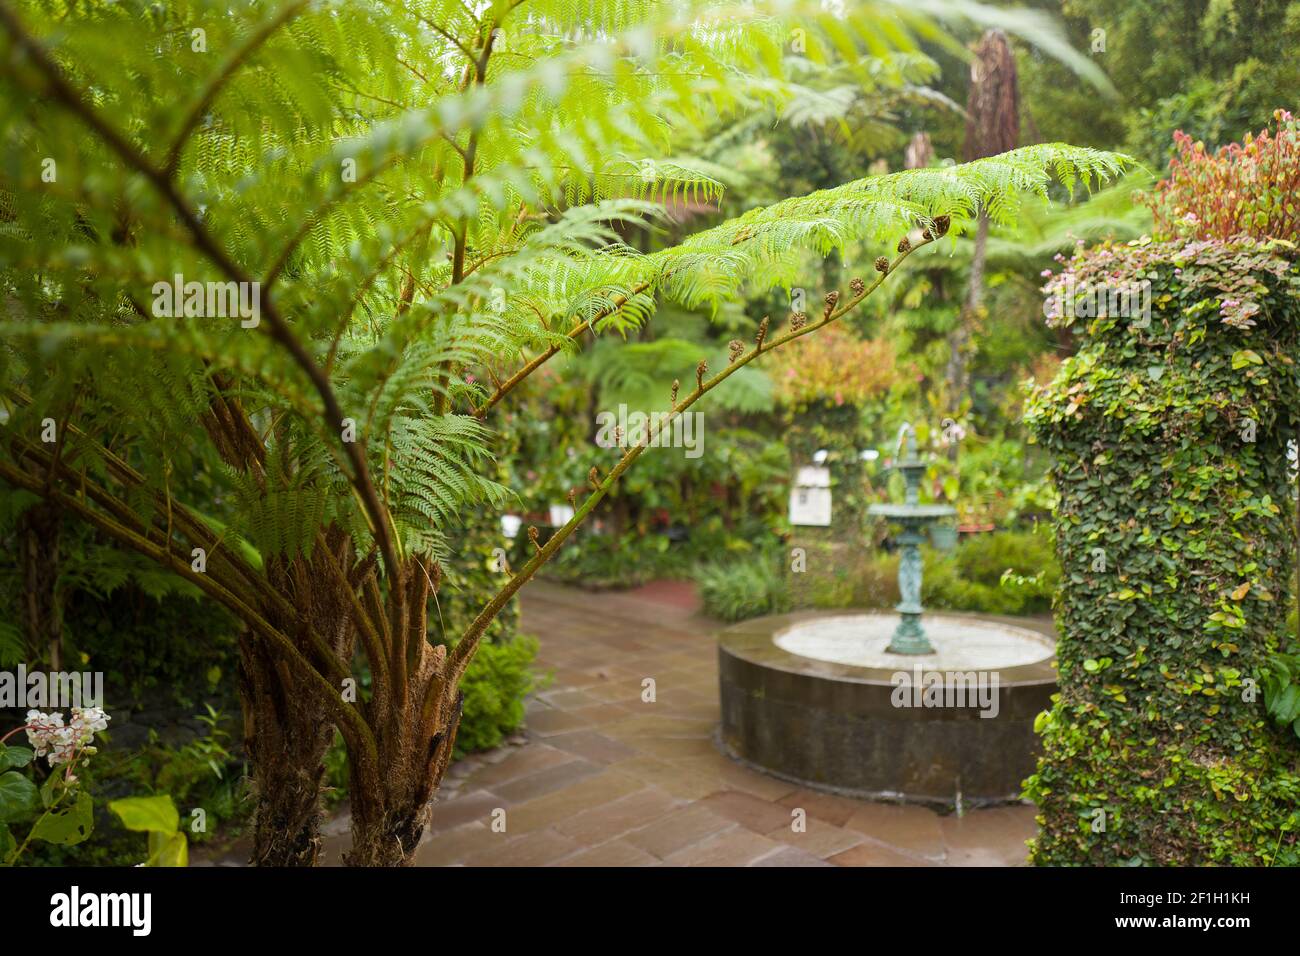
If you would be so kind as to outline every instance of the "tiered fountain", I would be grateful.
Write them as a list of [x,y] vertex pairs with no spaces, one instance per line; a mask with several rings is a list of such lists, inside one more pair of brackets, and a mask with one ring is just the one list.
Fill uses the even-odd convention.
[[932,655],[933,650],[921,625],[921,590],[923,567],[920,545],[925,539],[925,529],[933,523],[957,513],[950,505],[919,505],[919,484],[928,465],[918,457],[915,430],[909,422],[900,428],[895,457],[900,458],[906,438],[907,458],[898,462],[896,468],[903,473],[905,481],[904,504],[876,504],[869,507],[868,514],[885,518],[900,525],[903,529],[897,540],[902,549],[899,566],[898,577],[901,600],[897,608],[901,618],[887,649],[891,653],[914,655]]
[[899,598],[896,616],[880,612],[807,612],[748,620],[722,633],[719,640],[723,748],[733,757],[775,775],[812,786],[857,795],[966,805],[1015,799],[1023,779],[1033,768],[1037,742],[1032,726],[1035,715],[1048,707],[1055,688],[1051,621],[959,614],[927,615],[922,626],[922,544],[927,527],[956,514],[952,506],[919,502],[920,480],[928,464],[918,456],[915,429],[906,424],[900,430],[896,468],[904,474],[904,503],[872,505],[868,512],[900,527]]

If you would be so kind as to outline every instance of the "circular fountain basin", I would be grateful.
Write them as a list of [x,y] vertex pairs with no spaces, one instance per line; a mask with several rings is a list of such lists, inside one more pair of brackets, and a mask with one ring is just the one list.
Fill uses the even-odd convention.
[[779,648],[797,656],[857,667],[896,670],[901,664],[909,668],[918,663],[928,670],[955,671],[1002,669],[1032,664],[1050,659],[1055,651],[1051,637],[1030,629],[976,618],[926,614],[922,625],[936,653],[923,655],[901,655],[887,650],[898,622],[898,615],[860,615],[823,617],[800,623],[774,635],[773,642]]
[[967,806],[1018,799],[1022,781],[1034,768],[1039,743],[1031,725],[1055,692],[1054,633],[1050,620],[947,613],[925,615],[921,621],[936,652],[928,655],[899,655],[886,650],[899,616],[888,612],[804,612],[745,621],[719,634],[719,669],[722,709],[721,744],[732,757],[777,776],[815,788],[859,796]]

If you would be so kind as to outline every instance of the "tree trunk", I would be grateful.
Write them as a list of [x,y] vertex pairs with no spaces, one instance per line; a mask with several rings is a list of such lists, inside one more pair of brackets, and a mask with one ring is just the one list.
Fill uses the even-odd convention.
[[240,691],[244,720],[244,748],[251,765],[257,800],[254,821],[254,847],[250,863],[261,866],[314,866],[318,861],[321,845],[319,830],[322,815],[319,800],[324,771],[323,758],[333,738],[333,726],[311,696],[295,691],[291,677],[256,642],[245,637],[241,639]]
[[23,512],[18,523],[18,538],[20,543],[23,581],[22,620],[28,664],[47,661],[52,671],[62,671],[62,603],[58,588],[62,518],[59,506],[43,501],[33,505]]
[[464,700],[449,669],[447,648],[427,641],[427,602],[432,584],[425,568],[418,561],[403,568],[391,586],[404,589],[405,620],[392,620],[394,633],[406,634],[399,648],[404,650],[396,664],[410,666],[405,680],[376,683],[376,692],[368,704],[368,721],[375,735],[377,759],[349,759],[352,812],[352,847],[343,860],[349,866],[409,866],[432,813],[430,803],[450,763]]
[[[964,149],[964,158],[968,162],[1000,154],[1014,148],[1019,140],[1019,100],[1016,64],[1007,36],[1001,30],[989,30],[984,33],[975,49],[971,64]],[[989,227],[987,211],[980,209],[966,300],[958,319],[957,326],[949,338],[950,355],[947,373],[948,403],[955,413],[969,386],[968,363],[973,330],[980,318],[983,305],[985,259]]]
[[[246,634],[240,640],[239,684],[244,723],[244,749],[249,760],[257,796],[252,864],[270,866],[312,866],[319,862],[321,810],[319,801],[324,775],[324,756],[334,738],[334,726],[323,703],[313,694],[305,693],[286,663],[269,654],[263,644]],[[270,613],[267,617],[287,634],[301,634],[301,623],[312,625],[342,662],[352,660],[356,634],[346,598],[325,566],[320,550],[329,547],[339,567],[351,567],[353,556],[347,534],[332,528],[310,560],[302,558],[267,569],[272,583],[298,609],[298,621],[285,621]],[[313,651],[304,637],[298,642],[305,656],[313,656]]]
[[418,746],[421,735],[410,735],[411,747],[401,746],[405,758],[399,767],[387,764],[384,778],[377,787],[362,774],[352,773],[352,848],[343,859],[348,866],[409,866],[431,817],[431,801],[450,762],[461,711],[459,693],[456,705],[447,722],[426,749]]

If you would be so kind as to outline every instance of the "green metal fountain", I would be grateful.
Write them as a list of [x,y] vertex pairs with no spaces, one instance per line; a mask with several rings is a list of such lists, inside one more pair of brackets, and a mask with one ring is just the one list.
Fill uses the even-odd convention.
[[[898,538],[901,549],[898,577],[901,602],[895,607],[901,617],[887,648],[888,652],[906,655],[925,655],[935,653],[921,623],[922,612],[921,597],[923,566],[920,545],[925,540],[928,527],[957,513],[952,506],[919,503],[919,489],[921,478],[927,467],[926,462],[918,457],[915,427],[905,422],[899,432],[894,468],[902,472],[906,484],[903,504],[876,504],[869,507],[868,514],[881,517],[902,528]],[[901,457],[905,446],[906,458]]]

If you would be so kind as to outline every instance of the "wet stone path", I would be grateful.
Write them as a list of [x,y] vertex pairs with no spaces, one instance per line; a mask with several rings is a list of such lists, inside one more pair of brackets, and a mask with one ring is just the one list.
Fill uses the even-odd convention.
[[[664,581],[631,592],[594,594],[539,581],[522,593],[523,631],[540,636],[539,669],[553,672],[553,681],[529,702],[526,729],[501,749],[461,761],[451,768],[435,804],[432,825],[415,858],[419,866],[646,866],[661,865],[770,866],[1023,865],[1026,841],[1035,831],[1033,807],[1013,806],[971,811],[961,818],[918,807],[873,803],[815,792],[737,765],[717,751],[712,738],[719,719],[715,623],[700,616],[688,586]],[[331,822],[326,862],[337,863],[347,841],[345,816]],[[643,702],[643,679],[654,678],[655,702]],[[806,829],[796,833],[794,809],[806,811]]]

